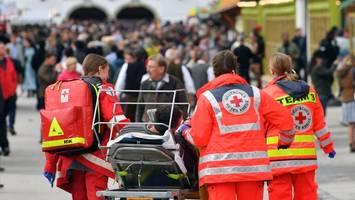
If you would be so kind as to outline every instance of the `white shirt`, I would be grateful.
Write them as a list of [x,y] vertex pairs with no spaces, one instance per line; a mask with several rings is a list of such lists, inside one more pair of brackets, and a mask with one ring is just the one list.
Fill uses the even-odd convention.
[[185,65],[183,65],[182,68],[182,73],[184,81],[184,83],[187,93],[194,94],[196,93],[196,91],[194,83],[191,75],[189,71]]
[[149,74],[147,73],[143,75],[141,79],[141,83],[145,82],[144,81],[149,79]]
[[122,66],[116,82],[115,84],[115,88],[116,92],[118,90],[124,90],[125,86],[126,77],[127,75],[128,63],[124,63]]
[[214,72],[212,67],[209,67],[207,70],[208,81],[210,81],[214,79],[215,77]]

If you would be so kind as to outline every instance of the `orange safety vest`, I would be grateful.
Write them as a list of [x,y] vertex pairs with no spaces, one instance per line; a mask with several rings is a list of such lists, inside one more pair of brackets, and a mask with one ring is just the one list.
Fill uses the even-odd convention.
[[[188,141],[201,149],[199,163],[199,184],[214,183],[270,180],[272,176],[266,149],[265,136],[263,132],[263,123],[267,112],[268,120],[277,122],[276,126],[285,131],[292,130],[293,125],[291,117],[284,108],[264,93],[260,92],[258,88],[248,85],[244,79],[237,75],[231,74],[226,74],[218,77],[203,87],[198,93],[198,98],[197,107],[194,114],[191,119],[191,126],[193,127],[186,132],[185,137]],[[271,107],[265,103],[270,102]]]
[[278,86],[274,83],[286,77],[282,76],[276,78],[269,83],[263,90],[277,101],[288,109],[294,119],[295,138],[289,149],[278,149],[277,147],[279,130],[272,125],[266,125],[267,129],[267,142],[268,152],[271,162],[272,170],[274,175],[280,175],[286,173],[302,173],[317,169],[317,160],[315,141],[314,143],[315,137],[319,140],[321,147],[325,153],[329,153],[334,150],[331,135],[326,126],[322,107],[316,92],[313,87],[310,87],[309,92],[306,96],[299,98],[293,98],[285,92]]

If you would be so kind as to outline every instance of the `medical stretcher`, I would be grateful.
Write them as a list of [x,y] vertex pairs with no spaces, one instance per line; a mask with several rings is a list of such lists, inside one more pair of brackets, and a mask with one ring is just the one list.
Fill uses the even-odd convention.
[[188,194],[192,192],[195,183],[192,183],[186,174],[181,170],[174,154],[160,145],[138,144],[131,144],[117,143],[110,147],[108,155],[109,161],[112,165],[118,177],[120,177],[124,187],[117,190],[104,191],[98,192],[98,196],[104,196],[108,199],[135,197],[133,198],[148,198],[184,199]]
[[[167,130],[163,136],[136,133],[132,133],[121,135],[117,138],[112,138],[106,146],[100,146],[101,149],[108,149],[106,157],[111,164],[116,174],[116,179],[121,185],[119,189],[101,191],[97,192],[97,196],[105,197],[105,199],[125,199],[132,200],[169,199],[198,199],[198,190],[197,175],[188,173],[182,159],[180,146],[176,142],[174,138],[174,134]],[[163,104],[176,105],[185,105],[189,107],[189,103],[175,103],[175,96],[177,91],[162,91],[165,92],[170,92],[174,93],[174,98],[172,103],[154,103],[158,105]],[[93,129],[95,132],[95,126],[101,124],[114,125],[109,122],[98,122],[93,124]],[[169,127],[171,126],[171,118],[169,124],[160,124]],[[125,123],[140,125],[148,123]],[[148,102],[144,102],[144,104],[152,104]],[[121,102],[118,104],[123,104],[126,102]],[[153,92],[151,91],[142,91],[145,92]],[[149,123],[152,124],[158,124],[160,123]],[[170,118],[173,116],[171,112]],[[103,90],[101,92],[107,92]]]

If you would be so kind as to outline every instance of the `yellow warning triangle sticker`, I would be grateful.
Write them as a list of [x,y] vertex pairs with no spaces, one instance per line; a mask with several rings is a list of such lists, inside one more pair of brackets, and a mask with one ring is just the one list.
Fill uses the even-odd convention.
[[55,136],[59,136],[64,135],[64,133],[59,124],[56,118],[54,117],[51,123],[48,136],[51,137]]

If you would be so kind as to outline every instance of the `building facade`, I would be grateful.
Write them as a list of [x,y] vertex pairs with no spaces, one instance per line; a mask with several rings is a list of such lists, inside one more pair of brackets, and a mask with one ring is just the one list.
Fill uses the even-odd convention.
[[0,3],[3,16],[2,16],[17,22],[44,22],[50,20],[56,22],[60,22],[71,17],[76,18],[114,19],[119,18],[129,18],[127,19],[141,18],[176,21],[185,19],[192,8],[199,7],[207,7],[211,2],[211,0],[20,0],[2,0]]
[[308,48],[309,56],[319,45],[320,40],[324,38],[327,31],[333,26],[340,26],[341,17],[340,12],[340,1],[332,0],[271,0],[263,2],[282,2],[280,3],[267,3],[263,4],[259,3],[249,7],[245,7],[241,9],[241,15],[243,22],[243,30],[248,34],[254,28],[256,24],[260,24],[263,28],[262,32],[265,38],[266,44],[266,55],[267,61],[270,56],[277,48],[281,42],[281,34],[285,32],[289,33],[291,38],[294,35],[296,28],[301,28],[306,32],[308,39]]

